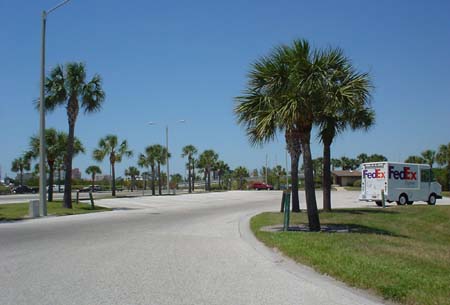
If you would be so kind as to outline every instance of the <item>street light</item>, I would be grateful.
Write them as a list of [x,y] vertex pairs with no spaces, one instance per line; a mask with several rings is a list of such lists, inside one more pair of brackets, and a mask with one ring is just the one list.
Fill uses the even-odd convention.
[[42,215],[47,216],[46,188],[46,175],[45,160],[46,156],[45,151],[45,109],[44,104],[45,94],[44,90],[45,74],[45,45],[46,23],[47,16],[55,10],[69,2],[71,0],[65,0],[56,6],[52,8],[47,11],[44,10],[42,13],[42,30],[41,53],[41,60],[40,95],[40,104],[39,108],[40,112],[40,150],[39,173],[40,177],[39,192],[40,200],[42,208]]
[[[169,139],[168,141],[169,135],[169,125],[166,125],[166,156],[167,176],[167,191],[169,195],[170,193],[170,180],[169,163],[169,156],[168,158],[169,150]],[[157,123],[151,121],[147,123],[149,124],[147,125],[157,125]],[[186,120],[182,119],[183,120],[179,120],[178,123],[186,123]]]

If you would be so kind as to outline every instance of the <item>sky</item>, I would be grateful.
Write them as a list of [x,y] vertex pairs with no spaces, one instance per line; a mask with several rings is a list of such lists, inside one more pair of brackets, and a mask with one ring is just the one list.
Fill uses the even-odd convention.
[[[287,44],[296,39],[308,39],[316,48],[341,47],[359,71],[370,73],[374,86],[372,105],[376,112],[376,125],[367,132],[346,132],[337,138],[332,147],[332,157],[354,157],[360,153],[381,153],[393,161],[403,161],[407,156],[417,154],[426,149],[437,149],[439,145],[450,142],[450,1],[352,1],[163,1],[73,0],[49,15],[47,23],[46,72],[50,71],[55,65],[78,61],[86,64],[88,79],[96,73],[101,75],[106,96],[102,111],[85,116],[81,111],[77,121],[75,133],[85,146],[86,154],[75,157],[72,165],[84,171],[86,167],[96,163],[91,156],[101,137],[111,133],[127,140],[135,156],[117,165],[117,175],[122,175],[126,167],[136,165],[137,157],[149,144],[165,144],[165,126],[169,125],[169,149],[172,153],[171,172],[186,173],[180,149],[185,145],[193,143],[199,150],[214,149],[232,168],[242,165],[250,170],[264,166],[267,154],[269,166],[285,163],[284,136],[262,147],[252,147],[233,114],[234,100],[245,88],[251,64],[280,44]],[[28,149],[30,135],[38,134],[39,116],[32,103],[39,95],[41,12],[58,4],[60,0],[0,0],[0,124],[1,128],[0,157],[3,177],[10,173],[11,161]],[[68,132],[66,109],[62,108],[46,116],[46,126]],[[312,141],[312,157],[319,157],[323,150],[314,135]],[[101,165],[104,173],[110,173],[106,159]],[[147,125],[150,120],[157,125]]]

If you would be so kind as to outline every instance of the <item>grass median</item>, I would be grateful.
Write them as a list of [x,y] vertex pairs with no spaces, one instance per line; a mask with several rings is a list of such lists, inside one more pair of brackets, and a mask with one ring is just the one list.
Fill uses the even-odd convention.
[[[351,286],[370,290],[386,299],[405,304],[450,304],[450,206],[402,206],[385,209],[341,209],[328,213],[320,213],[322,225],[340,225],[351,229],[351,233],[343,233],[275,232],[260,231],[263,226],[279,225],[283,224],[283,215],[279,213],[263,213],[251,218],[251,228],[257,238],[270,247],[279,249],[282,253],[303,264],[311,266],[316,270],[345,282]],[[291,215],[291,225],[305,224],[307,220],[306,213]]]
[[[78,203],[80,204],[73,203],[73,209],[67,209],[62,207],[62,202],[58,201],[53,202],[48,202],[47,209],[48,215],[60,216],[69,215],[84,214],[89,213],[106,211],[110,211],[112,209],[96,206],[93,210],[89,204],[85,203]],[[0,221],[10,221],[27,219],[29,211],[29,203],[14,203],[12,204],[0,204]]]

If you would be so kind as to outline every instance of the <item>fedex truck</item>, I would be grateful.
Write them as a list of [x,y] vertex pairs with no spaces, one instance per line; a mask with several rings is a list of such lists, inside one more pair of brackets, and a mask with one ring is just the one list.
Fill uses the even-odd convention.
[[441,185],[435,181],[432,171],[430,166],[425,164],[417,164],[386,162],[362,163],[361,195],[359,201],[374,201],[378,206],[382,206],[382,191],[387,202],[396,202],[400,205],[411,204],[415,201],[424,201],[431,205],[435,204],[437,199],[441,199]]

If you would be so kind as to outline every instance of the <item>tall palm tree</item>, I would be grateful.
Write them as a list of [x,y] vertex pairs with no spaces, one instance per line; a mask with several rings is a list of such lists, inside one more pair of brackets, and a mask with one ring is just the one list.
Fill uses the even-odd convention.
[[135,190],[136,186],[136,177],[140,174],[139,170],[135,167],[133,166],[131,166],[125,170],[125,176],[130,176],[131,180],[131,191]]
[[323,145],[323,168],[322,172],[323,202],[323,207],[324,211],[331,211],[331,146],[335,137],[349,128],[354,129],[367,129],[374,124],[374,112],[370,106],[370,93],[372,86],[368,74],[357,72],[340,49],[330,49],[322,53],[322,59],[325,63],[324,66],[326,71],[323,75],[324,79],[321,83],[321,107],[317,122],[319,126],[319,137]]
[[335,170],[335,168],[338,168],[342,166],[341,161],[342,160],[338,159],[332,158],[331,161],[332,170]]
[[109,162],[111,167],[112,173],[112,196],[116,196],[115,170],[115,164],[122,161],[122,157],[131,157],[133,153],[128,149],[128,145],[126,140],[124,140],[119,144],[117,136],[111,134],[100,139],[98,144],[98,148],[94,150],[93,155],[94,160],[101,162],[107,155],[109,158]]
[[170,159],[170,153],[168,153],[166,147],[162,146],[163,145],[155,144],[157,145],[153,145],[153,151],[155,158],[156,163],[157,165],[158,185],[158,191],[159,195],[162,195],[162,181],[161,170],[161,166],[165,165],[167,161],[166,158],[169,157]]
[[46,96],[44,102],[45,109],[49,112],[54,110],[60,106],[64,106],[66,110],[69,128],[67,146],[67,152],[65,158],[65,178],[64,201],[64,207],[68,208],[72,207],[71,197],[72,189],[71,181],[72,173],[72,161],[74,153],[75,129],[75,124],[81,107],[85,113],[92,113],[100,110],[105,97],[100,76],[95,74],[91,80],[87,81],[85,65],[82,63],[70,62],[64,67],[60,64],[52,70],[46,79],[45,86],[45,90]]
[[323,80],[323,75],[327,66],[321,52],[313,51],[306,40],[295,40],[292,44],[278,47],[269,55],[256,62],[253,66],[249,76],[249,84],[243,96],[237,98],[238,104],[235,108],[239,123],[245,126],[247,133],[252,144],[261,144],[273,140],[279,131],[284,132],[287,147],[291,157],[292,192],[293,212],[300,212],[298,197],[298,162],[302,152],[303,158],[305,181],[305,191],[309,225],[310,231],[320,231],[320,223],[316,200],[310,143],[312,129],[317,120],[321,104],[321,88]]
[[85,170],[86,174],[91,175],[92,187],[92,191],[94,190],[95,182],[95,178],[97,174],[101,174],[102,172],[99,166],[93,165],[91,165]]
[[239,181],[239,185],[238,186],[239,190],[242,190],[244,179],[247,177],[249,177],[249,173],[247,169],[245,167],[242,166],[236,167],[233,172],[233,176]]
[[450,141],[447,145],[443,144],[444,145],[439,146],[439,149],[436,155],[436,160],[438,164],[442,166],[446,166],[446,172],[447,170],[446,177],[446,189],[450,191]]
[[[67,147],[68,137],[67,133],[51,128],[45,130],[46,154],[49,177],[48,182],[48,201],[53,201],[53,196],[54,174],[58,160],[61,160],[65,158],[67,151]],[[37,159],[39,157],[40,143],[40,139],[39,135],[30,137],[30,155],[33,159]],[[81,142],[78,138],[74,137],[73,156],[86,152]]]
[[20,184],[23,185],[23,174],[24,170],[30,170],[30,165],[31,167],[29,155],[28,154],[24,154],[24,155],[20,157],[13,160],[12,162],[11,171],[15,172],[20,174]]
[[215,151],[210,149],[211,150],[205,150],[199,157],[198,163],[198,167],[204,170],[205,177],[207,180],[206,186],[206,190],[209,191],[211,190],[211,171],[216,163],[218,159],[218,155]]
[[194,179],[193,180],[194,160],[194,155],[198,154],[197,153],[197,150],[195,146],[191,145],[187,145],[183,147],[182,151],[182,155],[181,155],[183,158],[187,156],[188,157],[188,161],[187,165],[188,169],[188,175],[189,193],[192,193],[193,189]]
[[436,151],[432,150],[426,150],[422,152],[421,155],[426,163],[430,165],[430,168],[433,168],[433,164],[435,163],[436,159]]

